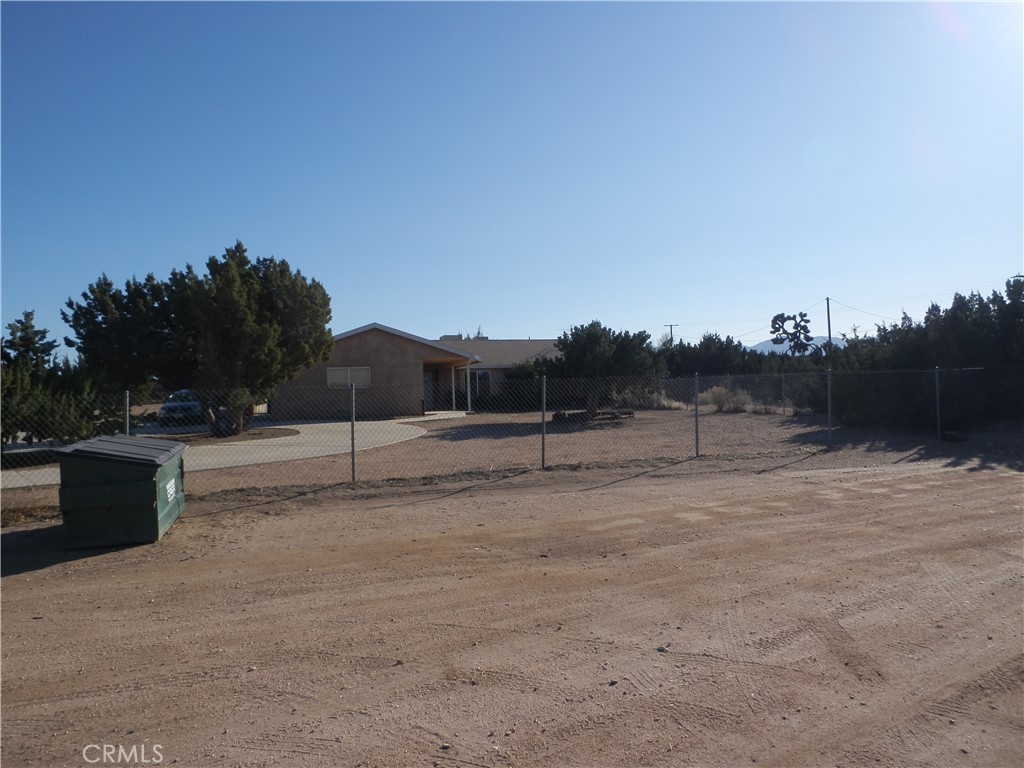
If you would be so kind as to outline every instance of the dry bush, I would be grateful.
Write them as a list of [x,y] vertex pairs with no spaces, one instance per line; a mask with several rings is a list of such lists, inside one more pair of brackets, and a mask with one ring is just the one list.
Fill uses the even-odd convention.
[[716,412],[731,413],[738,413],[745,412],[752,404],[752,399],[749,393],[744,390],[731,390],[721,386],[715,386],[702,393],[699,398],[700,404],[713,406]]
[[662,392],[649,390],[635,389],[629,389],[612,393],[610,399],[613,405],[620,408],[630,408],[636,410],[686,410],[686,405],[669,397]]

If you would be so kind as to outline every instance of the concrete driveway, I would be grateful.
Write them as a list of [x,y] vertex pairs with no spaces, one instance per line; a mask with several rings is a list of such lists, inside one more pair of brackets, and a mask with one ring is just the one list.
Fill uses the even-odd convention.
[[[352,443],[350,423],[328,422],[313,423],[309,422],[285,423],[261,421],[255,426],[296,430],[298,434],[272,438],[187,447],[184,456],[186,472],[311,458],[349,453]],[[398,421],[357,422],[355,426],[355,447],[357,451],[382,446],[413,439],[425,433],[425,429],[415,426],[415,422],[463,417],[464,412],[440,412]],[[0,473],[0,488],[11,488],[59,484],[60,478],[59,467],[48,466],[39,468],[18,470],[14,469],[5,470]],[[142,437],[156,435],[173,437],[173,431],[148,426],[132,434]]]
[[[350,423],[265,424],[261,426],[298,430],[298,434],[280,437],[221,444],[190,446],[185,450],[185,468],[187,472],[309,458],[348,453],[352,445]],[[355,447],[357,451],[413,439],[423,434],[426,430],[409,424],[394,422],[365,422],[355,424]]]

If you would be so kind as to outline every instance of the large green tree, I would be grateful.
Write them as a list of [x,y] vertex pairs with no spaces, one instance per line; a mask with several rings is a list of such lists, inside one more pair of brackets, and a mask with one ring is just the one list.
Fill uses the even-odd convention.
[[904,312],[900,323],[878,325],[875,337],[847,338],[846,348],[837,353],[836,358],[846,368],[853,370],[917,369],[1024,366],[1024,278],[1012,278],[1005,283],[1005,295],[995,290],[987,299],[976,292],[968,295],[954,294],[950,307],[943,309],[933,302],[926,311],[922,322],[916,322]]
[[0,342],[0,357],[4,364],[25,371],[34,381],[41,382],[52,362],[54,353],[58,346],[58,342],[49,339],[49,330],[36,328],[34,322],[35,311],[26,309],[20,319],[7,324],[7,334]]
[[[1002,419],[1020,418],[1024,413],[1024,279],[1015,276],[1005,283],[1005,294],[995,291],[987,298],[977,293],[954,295],[950,306],[944,309],[932,302],[919,323],[904,312],[900,322],[878,325],[876,335],[845,337],[845,347],[833,350],[829,357],[830,368],[841,373],[875,371],[930,372],[936,368],[941,370],[941,400],[943,424],[964,426]],[[834,411],[847,423],[883,423],[907,426],[931,424],[936,412],[934,379],[930,376],[905,375],[901,376],[845,376],[834,390]]]
[[322,361],[328,357],[332,340],[327,325],[331,318],[329,298],[321,283],[292,270],[287,261],[271,258],[250,259],[242,242],[237,242],[220,256],[207,259],[205,276],[197,273],[191,265],[173,271],[167,281],[159,281],[149,274],[143,282],[132,278],[120,290],[104,275],[82,294],[82,303],[69,299],[63,317],[75,334],[75,340],[68,340],[97,380],[110,387],[134,389],[155,385],[163,389],[190,387],[207,391],[231,411],[231,433],[242,430],[244,409],[273,395],[276,386],[292,378],[301,368]]
[[669,375],[674,377],[691,376],[695,373],[716,375],[750,373],[754,364],[750,361],[758,356],[729,335],[723,339],[718,333],[705,333],[695,346],[681,340],[673,346],[666,346],[659,350],[659,355],[665,364]]
[[124,288],[117,288],[107,275],[103,274],[82,293],[80,303],[69,298],[60,316],[74,332],[75,340],[65,337],[65,345],[77,350],[81,362],[98,387],[114,391],[128,390],[139,391],[165,375],[164,363],[171,356],[168,345],[173,329],[169,305],[168,284],[157,280],[151,273],[142,281],[133,278],[125,282]]
[[35,327],[35,311],[25,311],[21,318],[7,325],[7,334],[0,343],[0,435],[5,443],[19,437],[31,442],[37,439],[56,439],[68,442],[91,435],[95,427],[93,399],[87,381],[80,376],[78,368],[66,358],[58,361],[54,354],[60,343],[49,338],[49,330]]
[[586,325],[575,326],[556,341],[555,346],[560,355],[551,360],[539,361],[544,373],[565,379],[589,379],[580,385],[585,393],[587,412],[592,415],[596,413],[599,403],[615,385],[614,378],[652,377],[660,373],[662,365],[653,348],[650,335],[646,332],[613,331],[595,320]]
[[576,326],[561,336],[554,344],[560,355],[551,362],[548,372],[568,378],[582,378],[620,376],[647,376],[657,372],[658,366],[650,335],[646,332],[613,331],[595,320],[588,324]]

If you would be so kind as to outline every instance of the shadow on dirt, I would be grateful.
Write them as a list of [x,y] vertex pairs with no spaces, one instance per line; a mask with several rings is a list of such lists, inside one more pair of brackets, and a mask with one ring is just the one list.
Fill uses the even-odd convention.
[[312,496],[334,489],[351,487],[350,483],[338,482],[323,485],[305,486],[281,486],[255,491],[251,489],[238,489],[219,491],[193,496],[193,505],[200,501],[213,502],[237,502],[233,506],[219,507],[210,510],[197,512],[187,509],[182,518],[205,517],[268,506]]
[[590,487],[582,489],[583,492],[590,491],[599,490],[622,483],[658,473],[670,469],[682,466],[698,460],[694,457],[684,459],[676,460],[665,460],[661,463],[655,466],[625,477],[619,478]]
[[[460,487],[445,490],[435,495],[385,504],[373,509],[384,509],[401,507],[436,501],[494,485],[510,478],[519,477],[537,471],[529,468],[510,470],[483,477],[478,481]],[[468,480],[473,473],[466,473],[465,476],[457,475],[449,476],[452,480],[464,479]],[[479,473],[483,475],[493,473]]]
[[[942,440],[934,433],[846,427],[833,427],[831,438],[831,450],[858,450],[870,453],[883,452],[899,454],[894,463],[940,460],[950,467],[962,467],[970,471],[978,471],[1005,468],[1024,473],[1024,430],[1019,426],[1009,426],[989,431],[944,433]],[[787,442],[805,447],[827,450],[830,442],[827,428],[814,422],[807,430],[790,437]]]
[[[420,440],[433,439],[452,442],[478,439],[489,440],[497,440],[521,437],[538,437],[541,433],[541,423],[532,423],[462,424],[431,431]],[[609,419],[574,423],[566,423],[546,422],[546,434],[569,434],[620,429],[628,425],[626,420],[613,420]]]
[[44,527],[6,532],[0,535],[0,578],[41,570],[52,566],[132,548],[136,545],[69,550],[65,549],[65,543],[62,525],[58,523]]

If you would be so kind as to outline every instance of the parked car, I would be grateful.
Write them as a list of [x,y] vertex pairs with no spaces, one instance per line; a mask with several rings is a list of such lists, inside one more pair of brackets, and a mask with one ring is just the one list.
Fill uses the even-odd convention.
[[174,424],[199,424],[205,421],[204,411],[205,407],[197,393],[191,390],[180,390],[171,394],[161,406],[157,416],[160,426],[168,426]]

